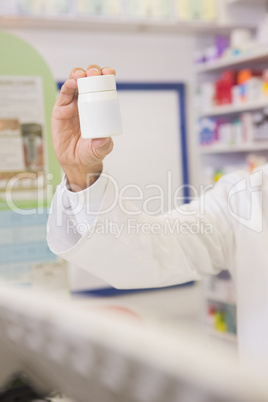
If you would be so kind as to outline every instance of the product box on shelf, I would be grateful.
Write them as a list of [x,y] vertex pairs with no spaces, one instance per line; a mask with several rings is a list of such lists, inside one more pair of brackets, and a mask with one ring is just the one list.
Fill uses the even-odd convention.
[[82,0],[75,0],[74,3],[75,13],[86,16],[99,16],[97,15],[106,16],[117,16],[121,14],[122,12],[121,4],[121,0],[94,0],[90,1]]
[[214,118],[205,117],[200,119],[197,127],[199,138],[199,142],[201,146],[215,145],[220,146],[231,146],[245,144],[252,144],[252,142],[258,139],[268,139],[268,136],[266,132],[267,124],[267,118],[264,117],[262,113],[256,114],[254,119],[252,113],[243,113],[237,117],[218,117]]
[[268,140],[268,108],[266,108],[262,111],[254,113],[252,119],[253,119],[254,135],[254,139],[255,141],[262,140]]
[[171,4],[170,0],[130,0],[125,3],[126,14],[130,17],[138,18],[136,17],[145,18],[167,18],[171,16]]
[[206,278],[204,282],[204,287],[206,306],[206,321],[210,328],[221,333],[236,335],[237,330],[236,327],[236,300],[233,282],[228,271],[224,271],[216,276]]
[[71,12],[71,1],[69,0],[15,0],[16,4],[17,12],[20,14],[26,15],[47,16],[51,15],[55,16],[66,15]]
[[175,7],[176,13],[180,20],[198,20],[211,21],[216,20],[217,16],[217,12],[215,0],[175,0]]

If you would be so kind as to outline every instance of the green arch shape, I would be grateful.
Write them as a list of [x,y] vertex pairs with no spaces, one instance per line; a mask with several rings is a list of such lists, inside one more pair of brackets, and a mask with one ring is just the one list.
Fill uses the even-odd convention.
[[51,116],[57,94],[57,88],[55,80],[47,64],[41,55],[29,44],[23,40],[13,35],[6,32],[0,32],[0,48],[1,52],[0,75],[19,76],[38,76],[42,78],[43,82],[44,109],[45,118],[44,137],[46,153],[47,169],[47,173],[53,173],[53,179],[48,181],[54,186],[57,185],[61,179],[61,172],[53,147],[51,133]]

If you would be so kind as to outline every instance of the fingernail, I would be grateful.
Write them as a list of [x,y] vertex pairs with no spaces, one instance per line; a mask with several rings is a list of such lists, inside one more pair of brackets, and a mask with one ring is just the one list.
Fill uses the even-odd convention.
[[96,75],[100,75],[100,70],[98,68],[94,67],[91,68],[87,70],[87,74],[91,76],[91,75],[95,76]]
[[76,69],[75,74],[80,74],[78,75],[83,74],[86,72],[84,70],[80,69],[78,70],[77,71]]

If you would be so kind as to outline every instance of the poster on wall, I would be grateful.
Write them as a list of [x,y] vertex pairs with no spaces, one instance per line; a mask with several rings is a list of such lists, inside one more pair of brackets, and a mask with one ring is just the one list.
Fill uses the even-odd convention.
[[[18,179],[14,185],[18,189],[25,190],[28,188],[34,188],[42,182],[44,182],[43,178],[45,169],[44,146],[44,107],[42,81],[41,77],[0,76],[0,190],[4,190],[11,178],[17,176]],[[31,175],[21,174],[21,173],[31,172]]]
[[10,283],[22,286],[43,288],[57,294],[68,291],[66,265],[55,255],[49,250],[46,239],[46,227],[48,216],[48,210],[55,188],[61,180],[61,171],[53,149],[50,124],[52,111],[56,98],[56,87],[55,80],[46,62],[42,57],[29,43],[14,35],[1,31],[0,36],[1,57],[0,70],[0,280],[6,280]]
[[48,217],[48,204],[45,194],[45,173],[48,169],[45,162],[45,109],[42,78],[37,76],[0,76],[0,211],[1,215],[0,222],[0,277],[14,284],[44,286],[48,289],[59,292],[63,287],[67,288],[67,282],[66,271],[59,259],[49,250],[46,239],[46,225]]

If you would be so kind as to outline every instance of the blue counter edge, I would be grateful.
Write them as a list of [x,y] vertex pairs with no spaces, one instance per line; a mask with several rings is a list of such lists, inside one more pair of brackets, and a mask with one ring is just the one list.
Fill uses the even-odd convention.
[[126,295],[142,293],[148,292],[152,292],[170,289],[180,288],[185,287],[192,286],[195,282],[191,281],[193,282],[189,282],[182,284],[173,286],[157,288],[135,289],[128,289],[124,290],[120,289],[116,289],[112,287],[108,287],[91,290],[74,291],[73,290],[72,295],[77,296],[81,296],[102,297],[123,296]]

